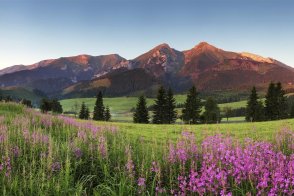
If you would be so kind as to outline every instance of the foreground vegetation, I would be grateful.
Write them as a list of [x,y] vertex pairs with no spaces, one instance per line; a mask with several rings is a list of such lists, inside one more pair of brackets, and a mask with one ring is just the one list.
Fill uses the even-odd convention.
[[43,114],[16,104],[8,104],[0,103],[0,150],[2,154],[0,158],[1,191],[2,195],[113,195],[168,195],[172,194],[181,195],[201,194],[252,195],[260,194],[285,195],[292,195],[294,187],[294,137],[293,132],[294,120],[288,120],[253,123],[202,125],[153,125],[81,121],[62,116],[54,116]]

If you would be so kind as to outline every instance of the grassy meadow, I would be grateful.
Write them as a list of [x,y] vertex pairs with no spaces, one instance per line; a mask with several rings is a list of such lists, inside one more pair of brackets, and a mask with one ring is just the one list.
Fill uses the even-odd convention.
[[[116,97],[114,98],[103,98],[104,104],[105,106],[109,106],[111,111],[113,121],[119,121],[132,122],[133,118],[133,112],[130,110],[136,106],[138,97]],[[74,99],[69,99],[61,100],[60,102],[62,106],[64,111],[67,112],[74,111],[74,105],[77,104],[80,106],[82,102],[85,102],[86,106],[89,107],[90,111],[93,110],[95,103],[96,98],[76,98]],[[221,109],[225,107],[230,107],[233,109],[244,107],[246,107],[246,102],[248,101],[243,100],[245,101],[233,102],[229,103],[219,104],[219,106]],[[186,95],[175,95],[176,102],[179,104],[183,104],[184,103],[186,99]],[[238,122],[243,121],[246,119],[243,117],[240,117],[236,118],[230,118],[229,121],[232,122]],[[155,99],[151,98],[147,98],[146,100],[147,102],[147,106],[151,106],[154,102]],[[181,108],[177,108],[178,115],[179,114],[181,114]],[[223,122],[226,122],[226,119],[223,119]]]
[[293,194],[294,184],[294,131],[294,119],[267,122],[251,123],[237,123],[206,125],[153,125],[112,122],[85,121],[59,115],[42,114],[35,110],[13,103],[0,103],[0,150],[2,154],[0,158],[0,195],[205,195],[289,195]]

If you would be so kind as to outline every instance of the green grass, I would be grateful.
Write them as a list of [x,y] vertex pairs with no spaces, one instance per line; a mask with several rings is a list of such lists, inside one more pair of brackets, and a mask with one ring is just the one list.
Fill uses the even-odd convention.
[[[132,114],[131,109],[135,107],[137,102],[137,97],[118,97],[114,98],[103,98],[105,106],[109,105],[111,112],[113,122],[114,121],[120,121],[131,122],[132,120],[133,112]],[[94,107],[95,103],[95,98],[76,98],[74,99],[69,99],[61,100],[61,102],[64,112],[73,111],[73,107],[75,103],[78,103],[80,106],[83,101],[89,107],[90,111],[92,111]],[[235,102],[222,104],[218,104],[221,109],[225,107],[230,107],[234,109],[236,108],[245,107],[246,105],[246,101],[238,101],[240,102]],[[175,96],[177,104],[178,103],[184,103],[186,99],[186,95],[177,95]],[[150,98],[147,98],[147,106],[154,104],[154,99]],[[180,114],[182,109],[178,108],[177,107],[178,114]]]
[[[286,120],[267,122],[250,123],[244,122],[246,117],[232,117],[228,119],[223,118],[221,124],[209,125],[177,125],[144,125],[129,123],[112,122],[111,124],[119,126],[123,130],[127,130],[131,134],[138,134],[138,130],[140,130],[140,135],[145,136],[150,139],[155,140],[153,137],[165,139],[168,137],[176,138],[181,130],[185,129],[194,131],[201,139],[204,132],[217,133],[215,132],[219,131],[233,135],[239,138],[249,137],[254,138],[258,138],[271,139],[273,135],[280,128],[285,126],[290,127],[294,127],[294,120]],[[132,121],[132,113],[128,110],[136,105],[137,99],[136,97],[121,97],[117,98],[104,98],[105,105],[111,106],[112,114],[113,116],[112,121]],[[72,99],[62,100],[61,103],[65,110],[70,108],[75,101],[81,102],[84,101],[90,108],[94,107],[95,99],[93,98],[82,98],[80,99]],[[247,101],[241,101],[235,102],[222,104],[218,104],[220,108],[226,107],[238,108],[246,106]],[[186,96],[184,95],[177,95],[176,99],[178,103],[184,103]],[[147,98],[147,105],[150,106],[154,101],[154,99]],[[181,123],[181,121],[179,120],[176,122]],[[179,113],[181,109],[177,109]],[[104,122],[98,122],[101,124]]]
[[[118,122],[113,122],[109,123],[103,122],[96,122],[96,124],[104,124],[118,126],[120,130],[125,132],[130,135],[134,137],[140,136],[150,141],[166,141],[170,139],[174,140],[178,137],[183,130],[191,131],[195,133],[197,140],[200,141],[206,136],[221,133],[232,136],[233,137],[242,140],[246,138],[251,138],[257,140],[266,140],[270,141],[274,139],[274,137],[278,131],[284,128],[293,129],[294,125],[294,119],[290,119],[286,120],[282,120],[265,122],[256,122],[252,123],[248,122],[236,122],[217,124],[211,124],[189,125],[182,124],[168,125],[142,124],[138,124]],[[243,117],[236,117],[230,121],[235,121],[242,120]]]
[[248,100],[244,100],[242,101],[234,102],[219,104],[219,106],[221,109],[225,107],[231,107],[233,109],[241,108],[242,107],[246,107],[247,101]]
[[[136,106],[137,101],[137,97],[118,97],[116,98],[105,98],[103,99],[104,103],[105,106],[109,106],[111,111],[112,119],[116,121],[132,121],[132,114],[131,109]],[[64,111],[73,111],[73,105],[77,102],[80,106],[82,102],[85,102],[86,106],[89,107],[89,108],[92,113],[95,103],[96,98],[78,98],[76,99],[71,99],[61,100],[61,103]],[[154,100],[152,99],[147,99],[147,105],[149,106],[153,104]]]

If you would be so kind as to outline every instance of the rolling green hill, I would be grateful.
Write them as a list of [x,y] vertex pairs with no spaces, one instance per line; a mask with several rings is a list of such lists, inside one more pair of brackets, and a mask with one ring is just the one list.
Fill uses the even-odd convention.
[[25,88],[19,87],[8,87],[4,88],[1,88],[0,91],[0,96],[9,96],[13,98],[14,99],[26,99],[31,100],[31,101],[36,103],[37,102],[42,98],[42,95],[38,95],[37,93],[32,90],[29,90]]

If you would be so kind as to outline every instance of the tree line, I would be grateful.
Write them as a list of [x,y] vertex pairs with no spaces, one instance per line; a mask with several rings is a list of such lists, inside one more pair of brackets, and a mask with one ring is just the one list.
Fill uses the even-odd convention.
[[33,106],[31,100],[25,99],[26,98],[20,99],[13,99],[11,96],[7,95],[9,96],[4,96],[0,95],[0,103],[1,101],[8,102],[14,102],[22,104],[30,108],[34,107]]
[[289,118],[294,118],[294,104],[293,102],[291,106],[289,111],[289,106],[287,102],[287,97],[285,96],[285,92],[280,82],[276,83],[271,82],[268,87],[267,93],[265,97],[265,101],[264,102],[260,100],[255,87],[252,88],[251,93],[248,100],[246,110],[246,121],[256,122],[259,121],[276,120]]
[[184,122],[188,124],[209,123],[216,123],[220,122],[221,118],[220,114],[220,110],[216,102],[213,98],[208,98],[204,105],[205,111],[201,115],[201,109],[203,105],[200,98],[195,86],[193,86],[189,91],[185,103],[183,104],[182,115],[178,115],[176,110],[177,106],[172,90],[169,87],[168,91],[161,86],[158,91],[154,106],[152,108],[153,115],[151,121],[150,119],[145,96],[141,95],[138,100],[133,116],[133,123],[143,123],[166,124],[171,124],[175,123],[177,118],[181,118]]
[[[103,103],[103,99],[102,92],[99,92],[96,97],[96,100],[93,112],[93,116],[92,119],[98,121],[108,121],[111,119],[111,115],[110,110],[108,106],[105,107]],[[46,113],[50,111],[52,111],[52,113],[63,113],[62,105],[60,103],[57,99],[42,99],[40,104],[40,108],[41,112]],[[78,117],[81,119],[90,119],[90,111],[89,109],[83,101],[82,103],[79,112]]]
[[40,107],[41,112],[46,113],[50,111],[53,113],[59,114],[63,113],[63,109],[61,104],[60,103],[57,99],[45,99],[45,98],[41,100]]
[[[98,121],[108,121],[111,119],[111,115],[110,110],[108,106],[105,107],[103,101],[103,96],[101,91],[97,94],[96,98],[95,107],[94,105],[93,115],[92,119]],[[81,106],[81,108],[79,114],[79,118],[82,119],[89,119],[90,117],[90,113],[89,108],[85,105],[84,101]]]
[[[189,124],[212,123],[219,123],[222,119],[217,101],[210,97],[205,101],[201,100],[198,92],[195,86],[190,89],[186,97],[186,101],[182,104],[181,103],[182,109],[181,114],[178,114],[179,110],[178,104],[176,102],[172,89],[168,88],[167,91],[162,85],[158,90],[154,105],[147,107],[146,99],[144,95],[141,95],[133,112],[133,123],[174,124],[177,119],[181,119],[184,123]],[[275,120],[289,118],[294,118],[294,100],[289,104],[285,95],[285,92],[280,82],[276,83],[270,82],[264,102],[260,99],[257,93],[256,87],[253,87],[247,102],[246,108],[231,109],[230,107],[223,108],[224,117],[228,118],[234,116],[245,116],[247,121],[253,122],[258,121]],[[111,115],[109,107],[104,105],[102,92],[99,92],[96,97],[95,107],[94,105],[92,119],[99,121],[108,121],[111,119]],[[52,111],[54,113],[63,113],[61,103],[56,99],[42,99],[40,106],[41,111],[44,112]],[[83,101],[78,116],[81,119],[90,119],[90,113],[89,109]],[[23,99],[21,103],[31,108],[31,101]],[[149,110],[152,110],[152,116],[149,115]]]
[[[143,123],[166,124],[171,124],[175,123],[176,119],[179,118],[186,124],[215,123],[219,123],[222,118],[220,114],[220,110],[216,101],[210,97],[203,103],[200,98],[195,86],[193,86],[188,92],[185,103],[183,105],[182,114],[178,116],[176,109],[178,106],[176,102],[171,89],[166,90],[162,87],[159,88],[155,102],[151,110],[153,114],[151,119],[149,114],[146,99],[144,95],[140,96],[134,111],[133,118],[133,123]],[[290,118],[294,118],[294,101],[292,101],[290,108],[285,95],[285,92],[280,82],[276,83],[270,82],[264,102],[259,98],[255,87],[252,88],[247,104],[246,108],[231,109],[230,107],[226,107],[223,109],[224,115],[227,119],[233,116],[245,116],[246,121],[254,122],[259,121],[274,120]],[[200,112],[203,105],[204,107],[204,112]]]

